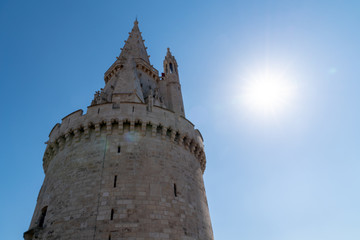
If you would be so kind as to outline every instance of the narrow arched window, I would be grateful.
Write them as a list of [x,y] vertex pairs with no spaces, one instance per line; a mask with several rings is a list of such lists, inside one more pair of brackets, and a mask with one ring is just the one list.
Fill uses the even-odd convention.
[[171,73],[173,73],[173,67],[172,63],[169,64],[170,72]]
[[118,146],[117,151],[119,154],[121,152],[121,148],[122,147]]

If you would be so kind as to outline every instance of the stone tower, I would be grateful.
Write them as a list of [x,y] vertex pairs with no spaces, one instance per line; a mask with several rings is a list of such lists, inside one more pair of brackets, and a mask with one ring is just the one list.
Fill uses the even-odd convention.
[[104,74],[105,87],[96,93],[85,115],[81,109],[63,118],[60,124],[56,124],[51,131],[43,159],[45,178],[38,197],[36,206],[29,230],[23,234],[25,239],[102,240],[139,239],[161,239],[212,240],[213,236],[203,179],[206,162],[201,134],[185,116],[177,63],[168,48],[164,61],[164,72],[160,77],[158,72],[151,64],[136,20],[119,57]]

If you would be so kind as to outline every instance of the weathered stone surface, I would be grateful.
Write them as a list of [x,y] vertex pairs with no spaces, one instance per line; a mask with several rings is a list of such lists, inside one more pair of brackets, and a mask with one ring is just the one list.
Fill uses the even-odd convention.
[[[185,117],[176,61],[169,50],[164,62],[164,76],[160,78],[157,71],[150,64],[136,21],[133,29],[118,59],[105,74],[106,87],[101,91],[97,92],[86,114],[79,110],[63,118],[61,124],[56,124],[50,133],[43,161],[45,179],[39,195],[34,214],[28,231],[24,233],[24,239],[74,239],[78,240],[99,239],[196,239],[206,240],[213,239],[213,235],[202,175],[205,169],[206,162],[201,134]],[[127,81],[126,88],[120,87]]]

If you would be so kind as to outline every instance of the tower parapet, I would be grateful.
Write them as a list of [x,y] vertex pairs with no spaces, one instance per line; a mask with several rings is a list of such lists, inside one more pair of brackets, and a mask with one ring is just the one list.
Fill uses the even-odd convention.
[[[203,140],[200,133],[188,119],[176,116],[173,112],[155,105],[151,113],[148,112],[147,105],[132,103],[123,103],[120,108],[112,103],[105,103],[96,105],[90,106],[87,113],[83,115],[83,110],[78,110],[70,114],[63,118],[61,124],[56,124],[50,133],[43,160],[43,165],[45,174],[52,159],[59,151],[63,150],[66,145],[70,146],[82,140],[87,141],[93,133],[97,138],[104,135],[113,134],[122,135],[128,133],[140,136],[158,137],[163,140],[167,140],[184,147],[196,157],[200,164],[202,172],[205,172],[206,160],[204,150]],[[104,112],[108,114],[101,114]]]
[[80,239],[100,240],[105,239],[165,239],[212,240],[213,236],[202,175],[205,171],[206,161],[202,136],[190,121],[185,118],[176,60],[168,50],[164,63],[165,74],[160,77],[157,70],[151,65],[136,20],[134,26],[119,56],[104,75],[105,87],[96,93],[85,115],[81,109],[71,113],[54,126],[50,133],[43,159],[45,178],[39,194],[34,214],[28,231],[24,233],[25,240]]

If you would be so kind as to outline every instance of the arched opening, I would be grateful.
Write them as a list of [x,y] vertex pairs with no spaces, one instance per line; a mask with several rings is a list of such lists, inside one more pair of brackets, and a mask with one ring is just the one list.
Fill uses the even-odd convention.
[[171,138],[172,131],[169,127],[166,132],[166,136],[170,138]]
[[123,127],[124,131],[130,131],[130,122],[127,120],[126,119],[123,123]]
[[174,141],[177,142],[179,142],[180,136],[179,132],[176,132]]
[[151,123],[147,123],[146,126],[146,133],[147,135],[151,135],[152,131],[152,124]]
[[173,73],[173,67],[172,63],[169,64],[170,72],[171,73]]
[[156,133],[157,135],[161,135],[162,134],[163,126],[162,125],[158,125],[156,129]]
[[134,125],[134,130],[137,132],[141,132],[142,123],[138,120],[137,120]]

